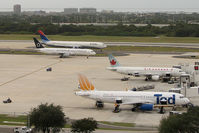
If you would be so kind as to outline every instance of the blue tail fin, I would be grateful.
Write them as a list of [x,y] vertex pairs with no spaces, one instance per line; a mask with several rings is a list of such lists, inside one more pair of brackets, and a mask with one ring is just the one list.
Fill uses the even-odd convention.
[[40,30],[37,32],[40,34],[41,40],[45,42],[45,41],[49,41],[49,40],[44,33]]
[[116,67],[121,65],[119,63],[113,55],[109,55],[109,59],[111,67]]

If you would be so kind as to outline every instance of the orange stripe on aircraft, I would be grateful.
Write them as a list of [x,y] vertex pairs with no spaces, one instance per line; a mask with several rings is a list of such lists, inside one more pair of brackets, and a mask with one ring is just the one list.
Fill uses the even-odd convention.
[[88,89],[85,83],[84,78],[81,74],[80,77],[80,78],[82,85],[84,89],[85,90],[89,90],[89,87]]
[[90,82],[89,81],[84,75],[84,78],[86,82],[87,86],[89,89],[90,90],[94,90],[94,87],[92,83]]
[[80,79],[79,80],[79,84],[81,89],[84,90],[85,90]]
[[83,85],[83,81],[81,75],[79,75],[79,81],[80,87],[82,90],[86,90],[84,86]]
[[81,75],[79,75],[80,88],[83,90],[94,90],[95,89],[91,82],[89,82],[89,81],[85,76]]

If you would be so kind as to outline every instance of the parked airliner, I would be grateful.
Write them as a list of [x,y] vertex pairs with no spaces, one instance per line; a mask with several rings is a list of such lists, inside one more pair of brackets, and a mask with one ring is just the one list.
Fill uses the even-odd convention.
[[40,30],[38,32],[40,35],[42,41],[45,45],[55,47],[59,47],[74,48],[89,48],[102,49],[106,47],[106,45],[104,43],[100,42],[90,42],[74,41],[50,41],[44,33]]
[[143,111],[152,111],[154,107],[157,107],[161,108],[161,112],[163,112],[163,107],[170,107],[177,106],[186,105],[190,104],[190,100],[182,95],[182,94],[177,93],[165,92],[159,92],[133,91],[100,91],[96,90],[93,84],[83,75],[79,75],[79,87],[80,91],[75,92],[76,95],[95,100],[96,102],[96,106],[101,107],[103,107],[103,103],[112,103],[116,104],[114,112],[119,112],[119,106],[122,105],[133,105],[132,111],[134,111],[137,109],[139,109]]
[[144,80],[158,80],[162,77],[179,77],[180,75],[186,73],[181,70],[182,69],[174,68],[158,67],[129,67],[121,66],[114,56],[113,55],[109,55],[109,59],[111,67],[107,67],[108,70],[115,71],[122,74],[127,75],[138,77],[140,76],[144,76],[147,78]]
[[73,55],[81,55],[88,56],[97,54],[92,50],[90,49],[79,49],[75,48],[77,49],[71,48],[44,48],[44,46],[35,38],[33,38],[35,44],[38,51],[41,52],[49,54],[59,54],[60,56],[60,58],[67,57]]

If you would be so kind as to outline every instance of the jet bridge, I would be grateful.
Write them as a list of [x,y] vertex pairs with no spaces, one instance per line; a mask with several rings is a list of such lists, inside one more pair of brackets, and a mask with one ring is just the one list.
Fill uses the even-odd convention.
[[[189,78],[189,81],[187,82],[189,86],[187,87],[199,86],[199,62],[195,62],[195,63],[196,64],[192,65],[185,63],[181,63],[178,65],[173,66],[174,68],[178,68],[177,67],[182,69],[182,71],[184,71],[187,75],[188,73],[189,77],[184,75],[184,77],[182,74],[181,79],[182,80],[186,79],[184,78]],[[180,80],[180,87],[182,83]]]

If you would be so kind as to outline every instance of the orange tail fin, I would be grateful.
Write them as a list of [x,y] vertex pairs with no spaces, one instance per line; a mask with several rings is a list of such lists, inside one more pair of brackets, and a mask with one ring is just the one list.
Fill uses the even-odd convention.
[[95,90],[95,88],[93,84],[83,75],[80,74],[79,77],[79,86],[82,90],[87,91],[91,91]]

